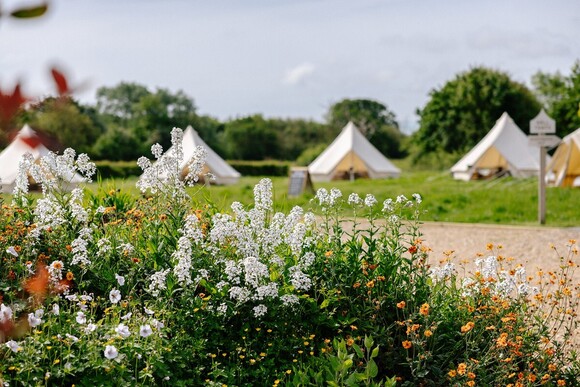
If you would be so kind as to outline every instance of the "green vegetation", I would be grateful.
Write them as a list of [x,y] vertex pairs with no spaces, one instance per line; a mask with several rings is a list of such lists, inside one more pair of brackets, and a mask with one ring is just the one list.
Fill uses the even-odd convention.
[[[102,185],[92,193],[79,189],[67,191],[62,184],[71,169],[87,177],[96,169],[86,158],[60,158],[43,166],[30,162],[21,173],[31,173],[44,188],[41,198],[27,195],[27,179],[20,179],[14,203],[0,205],[0,384],[14,386],[74,385],[85,386],[381,386],[495,386],[512,384],[526,386],[577,386],[580,364],[571,342],[578,327],[579,286],[573,281],[578,249],[571,240],[566,251],[555,252],[562,262],[559,272],[529,271],[492,250],[475,262],[477,273],[449,261],[433,264],[419,236],[424,200],[417,193],[374,196],[370,193],[353,194],[349,188],[363,189],[362,184],[318,191],[309,211],[293,206],[282,197],[275,197],[272,180],[262,179],[251,189],[253,200],[215,205],[203,197],[209,192],[179,180],[177,164],[167,158],[147,167],[139,186],[142,197]],[[192,168],[203,167],[203,160],[197,159]]]

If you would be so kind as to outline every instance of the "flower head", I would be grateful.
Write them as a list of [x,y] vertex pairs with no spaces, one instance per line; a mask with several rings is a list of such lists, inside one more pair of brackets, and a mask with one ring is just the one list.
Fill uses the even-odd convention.
[[110,360],[115,358],[118,356],[118,352],[115,346],[111,345],[107,345],[104,351],[104,355],[106,358]]

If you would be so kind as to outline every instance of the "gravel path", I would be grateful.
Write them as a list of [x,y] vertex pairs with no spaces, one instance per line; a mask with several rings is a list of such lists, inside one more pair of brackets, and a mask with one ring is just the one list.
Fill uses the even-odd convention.
[[[536,227],[527,227],[495,225],[425,222],[420,228],[423,234],[424,245],[431,247],[430,260],[435,265],[438,260],[445,257],[444,252],[454,250],[452,256],[455,263],[464,260],[475,261],[478,253],[498,255],[515,258],[517,262],[522,262],[529,271],[534,270],[539,267],[545,270],[552,270],[557,269],[560,263],[560,256],[568,257],[568,246],[572,238],[580,243],[580,227],[568,228]],[[501,249],[495,249],[491,252],[486,250],[486,244],[502,245]],[[580,280],[580,270],[577,270],[575,278]],[[580,263],[580,257],[574,256],[575,263]]]

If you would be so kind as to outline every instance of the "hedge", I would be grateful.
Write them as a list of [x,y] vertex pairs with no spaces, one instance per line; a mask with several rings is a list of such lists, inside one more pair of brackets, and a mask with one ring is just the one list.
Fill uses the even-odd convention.
[[[292,163],[288,162],[274,160],[254,161],[237,160],[227,162],[243,176],[287,176]],[[140,176],[142,172],[141,168],[133,161],[105,161],[95,161],[99,175],[102,179],[111,178],[125,178],[133,176]]]
[[288,175],[291,164],[290,162],[279,161],[275,160],[252,161],[236,160],[227,162],[243,176],[286,176]]

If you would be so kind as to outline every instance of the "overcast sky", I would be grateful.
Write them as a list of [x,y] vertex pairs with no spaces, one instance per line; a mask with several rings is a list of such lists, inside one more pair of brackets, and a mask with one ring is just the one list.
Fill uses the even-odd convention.
[[[87,84],[75,97],[86,103],[94,103],[96,88],[103,86],[112,87],[123,81],[184,92],[194,99],[199,113],[213,116],[223,120],[258,113],[268,117],[311,118],[321,122],[330,105],[344,98],[371,98],[386,104],[396,115],[402,127],[408,131],[416,127],[415,111],[427,102],[429,92],[472,66],[483,65],[507,72],[514,80],[528,84],[536,71],[568,73],[575,60],[580,59],[580,0],[478,0],[333,0],[52,0],[46,17],[31,21],[0,18],[0,88],[7,89],[20,79],[27,94],[40,95],[52,92],[48,68],[57,63],[68,73],[71,84]],[[12,9],[24,1],[2,0],[0,11]]]

